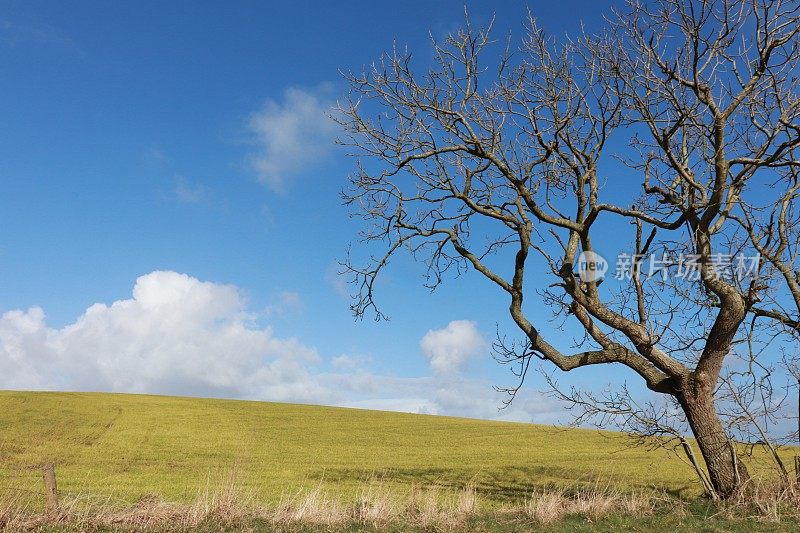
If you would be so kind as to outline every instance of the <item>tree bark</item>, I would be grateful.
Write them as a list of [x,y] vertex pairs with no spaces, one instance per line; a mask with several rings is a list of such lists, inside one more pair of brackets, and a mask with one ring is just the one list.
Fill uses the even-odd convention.
[[711,483],[718,497],[725,499],[737,494],[749,478],[745,465],[739,462],[734,444],[729,440],[714,406],[713,385],[706,383],[704,379],[693,376],[688,380],[687,386],[679,397],[679,399],[705,462]]

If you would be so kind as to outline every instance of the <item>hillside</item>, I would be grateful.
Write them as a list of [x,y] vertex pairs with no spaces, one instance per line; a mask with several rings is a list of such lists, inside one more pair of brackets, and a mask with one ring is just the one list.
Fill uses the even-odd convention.
[[625,439],[616,433],[421,415],[289,404],[135,395],[84,393],[0,392],[0,471],[5,489],[38,486],[40,474],[35,466],[47,461],[56,462],[60,491],[109,496],[131,502],[147,494],[157,494],[171,500],[189,501],[205,486],[226,475],[235,475],[237,483],[265,502],[278,501],[282,495],[322,485],[344,495],[356,491],[372,478],[390,486],[431,485],[459,488],[472,481],[484,498],[499,502],[524,498],[534,487],[611,480],[626,488],[660,487],[674,493],[696,492],[692,474],[682,462],[664,452],[625,448]]

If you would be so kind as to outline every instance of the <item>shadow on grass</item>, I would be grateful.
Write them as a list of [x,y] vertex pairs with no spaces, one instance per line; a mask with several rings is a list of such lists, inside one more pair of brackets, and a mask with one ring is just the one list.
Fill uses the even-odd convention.
[[[537,466],[535,467],[505,467],[479,471],[464,469],[425,467],[373,470],[353,468],[329,469],[315,473],[315,479],[336,483],[368,483],[373,481],[412,486],[432,487],[457,491],[471,485],[483,496],[491,500],[502,503],[516,503],[528,499],[534,491],[571,490],[597,484],[624,487],[631,490],[651,489],[644,483],[631,485],[630,480],[609,478],[599,478],[577,473],[573,470],[557,467]],[[667,491],[670,495],[678,497],[685,491],[693,488],[688,485]]]

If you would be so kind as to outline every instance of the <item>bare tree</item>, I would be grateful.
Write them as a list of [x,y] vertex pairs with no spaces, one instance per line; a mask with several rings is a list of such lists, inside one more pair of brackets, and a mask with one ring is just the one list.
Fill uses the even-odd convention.
[[[408,50],[393,50],[361,75],[347,75],[352,91],[338,118],[347,133],[341,143],[350,146],[360,162],[343,197],[368,224],[362,236],[365,243],[386,248],[367,262],[347,261],[359,289],[353,304],[354,314],[384,317],[374,298],[375,281],[394,255],[405,250],[427,265],[428,286],[435,289],[451,271],[475,270],[508,295],[510,315],[522,334],[519,343],[500,343],[500,359],[517,364],[522,381],[532,360],[541,359],[564,371],[600,364],[617,364],[641,378],[649,389],[672,398],[687,421],[708,471],[708,489],[723,499],[736,493],[749,477],[723,425],[715,400],[725,362],[751,334],[742,326],[756,316],[755,326],[798,332],[798,310],[785,304],[798,294],[796,215],[800,137],[798,54],[800,26],[798,2],[763,0],[737,2],[663,0],[645,6],[634,1],[608,21],[606,32],[559,42],[546,36],[533,19],[520,48],[510,44],[496,54],[489,28],[476,30],[469,23],[441,43],[433,41],[434,65],[418,74]],[[530,300],[574,321],[586,334],[575,350],[558,347],[527,313]],[[596,250],[616,246],[627,231],[630,238],[629,269],[609,281],[575,265],[594,262]],[[730,275],[735,259],[759,252],[765,256],[742,275]]]
[[[715,403],[724,428],[730,439],[737,442],[739,451],[748,461],[761,461],[762,470],[765,456],[787,487],[792,481],[779,452],[780,448],[795,441],[797,417],[791,414],[787,399],[794,390],[793,359],[784,357],[780,362],[767,354],[776,338],[759,329],[760,339],[748,338],[745,354],[737,353],[721,372],[715,396]],[[644,398],[629,389],[625,383],[598,393],[572,387],[568,389],[560,386],[553,374],[540,368],[551,394],[563,402],[573,415],[573,426],[593,425],[599,428],[617,427],[628,435],[630,446],[667,450],[691,466],[707,495],[715,499],[717,495],[698,459],[692,442],[687,438],[689,428],[679,403],[671,396]]]

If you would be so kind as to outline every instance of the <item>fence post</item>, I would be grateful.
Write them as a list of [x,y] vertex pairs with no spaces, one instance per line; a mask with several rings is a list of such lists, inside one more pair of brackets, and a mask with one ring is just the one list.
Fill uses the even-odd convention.
[[46,502],[46,508],[48,512],[54,512],[58,507],[58,500],[57,485],[55,471],[55,465],[52,463],[46,463],[43,468],[43,478],[45,486]]
[[794,456],[795,470],[798,484],[800,484],[800,456]]

